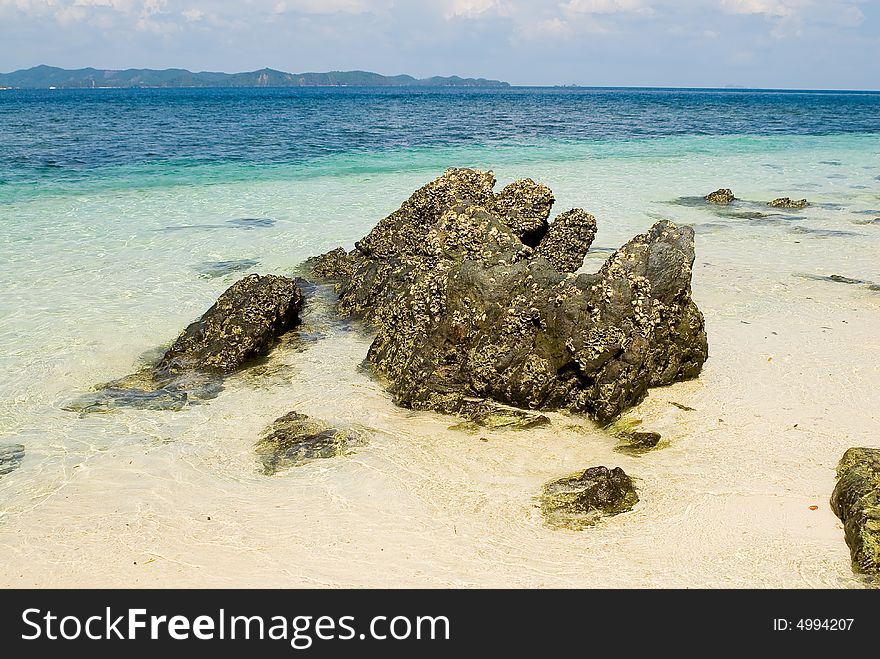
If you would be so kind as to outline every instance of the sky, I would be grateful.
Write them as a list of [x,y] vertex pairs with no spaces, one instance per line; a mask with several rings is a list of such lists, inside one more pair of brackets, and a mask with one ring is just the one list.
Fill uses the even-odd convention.
[[449,75],[495,78],[521,85],[569,84],[610,86],[745,87],[832,89],[880,89],[880,0],[0,0],[0,72],[44,64],[69,68],[179,68],[233,72],[269,67],[290,72],[362,69],[386,74]]

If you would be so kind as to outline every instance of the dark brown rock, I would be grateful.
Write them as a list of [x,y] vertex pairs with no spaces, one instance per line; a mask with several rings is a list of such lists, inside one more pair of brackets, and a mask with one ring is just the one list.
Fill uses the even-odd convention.
[[264,437],[255,445],[255,450],[262,463],[264,475],[272,475],[283,469],[300,465],[313,460],[330,458],[350,454],[354,448],[368,444],[368,435],[363,431],[352,428],[341,430],[333,427],[323,421],[314,419],[294,411],[279,418],[268,428]]
[[[453,170],[421,189],[397,211],[383,221],[346,257],[354,260],[350,275],[342,269],[336,284],[342,314],[367,318],[378,332],[368,354],[368,363],[402,407],[466,414],[465,402],[476,398],[521,408],[545,410],[566,409],[588,413],[605,422],[643,398],[648,388],[696,376],[708,354],[702,316],[690,296],[691,267],[694,259],[693,230],[662,221],[615,252],[597,274],[574,275],[595,232],[595,218],[578,209],[564,213],[551,223],[534,249],[508,225],[514,211],[500,217],[491,189],[494,178],[491,173]],[[534,216],[533,208],[542,204],[529,202],[519,217]],[[532,181],[517,188],[519,197],[536,188]],[[510,192],[506,204],[518,197]]]
[[858,572],[873,574],[880,574],[880,448],[851,448],[845,452],[838,466],[837,473],[838,481],[831,497],[831,507],[844,524],[845,538],[850,549],[853,569]]
[[631,478],[619,467],[610,470],[603,466],[590,468],[579,474],[551,482],[545,485],[541,497],[541,509],[546,521],[553,526],[576,529],[581,529],[592,525],[602,517],[614,515],[631,510],[639,500]]
[[223,293],[215,304],[197,321],[188,326],[169,349],[152,371],[157,375],[172,375],[191,370],[228,374],[244,365],[247,361],[266,354],[278,337],[292,327],[298,320],[303,298],[295,282],[289,278],[270,275],[250,275],[237,282]]
[[768,206],[775,208],[792,209],[802,209],[809,205],[806,199],[796,200],[786,197],[775,199],[769,202]]
[[535,255],[546,258],[555,269],[562,273],[575,272],[582,267],[586,255],[596,235],[597,227],[595,218],[581,209],[572,209],[558,215],[537,246]]
[[704,198],[707,202],[722,205],[726,205],[731,203],[736,199],[731,189],[720,189],[706,195]]
[[118,380],[98,386],[95,391],[68,404],[64,409],[81,413],[104,412],[120,407],[178,410],[191,402],[213,398],[222,388],[222,378],[269,352],[279,337],[299,322],[299,314],[303,305],[303,296],[294,279],[272,275],[248,275],[231,286],[201,318],[187,327],[157,363]]

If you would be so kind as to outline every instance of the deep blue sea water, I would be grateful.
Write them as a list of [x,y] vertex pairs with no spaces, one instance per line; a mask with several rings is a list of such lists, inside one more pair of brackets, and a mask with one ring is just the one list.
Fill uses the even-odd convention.
[[616,142],[678,136],[880,134],[880,92],[782,92],[743,90],[520,88],[507,90],[350,88],[248,89],[7,90],[0,93],[0,199],[64,189],[68,191],[89,182],[124,175],[146,183],[171,176],[177,181],[206,175],[205,168],[220,168],[208,174],[221,177],[266,176],[274,168],[296,167],[303,171],[327,159],[437,148],[546,146],[555,144]]

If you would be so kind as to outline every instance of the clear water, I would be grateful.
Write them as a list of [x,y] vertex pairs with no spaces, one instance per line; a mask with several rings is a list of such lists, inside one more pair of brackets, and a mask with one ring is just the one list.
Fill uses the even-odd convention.
[[[23,466],[0,479],[0,582],[4,585],[404,585],[567,586],[861,586],[851,572],[840,526],[827,505],[837,460],[849,445],[879,445],[880,348],[876,331],[880,292],[815,278],[835,274],[880,283],[880,169],[880,95],[632,90],[316,90],[128,90],[0,92],[0,441],[26,445]],[[370,336],[341,329],[315,309],[326,338],[302,351],[281,347],[262,368],[231,378],[217,400],[179,412],[126,410],[81,418],[60,408],[91,386],[126,374],[202,312],[244,271],[289,273],[306,257],[340,245],[349,246],[420,185],[452,165],[494,169],[501,183],[528,175],[553,187],[557,211],[580,205],[598,216],[599,235],[584,268],[597,269],[608,252],[661,217],[694,225],[698,235],[694,293],[707,318],[711,355],[701,379],[656,391],[630,415],[663,434],[668,447],[637,458],[617,453],[612,440],[583,419],[555,414],[550,430],[472,435],[448,429],[452,419],[394,408],[379,385],[358,370]],[[544,527],[533,501],[543,482],[595,464],[619,465],[638,479],[642,501],[636,509],[581,534]],[[374,429],[373,442],[350,458],[314,463],[271,478],[259,475],[252,447],[264,426],[289,409]],[[746,202],[731,215],[682,200],[729,186]],[[811,200],[810,208],[754,217],[766,200],[782,195]],[[256,260],[254,267],[225,276],[206,276],[214,262]],[[275,220],[250,225],[241,217]]]

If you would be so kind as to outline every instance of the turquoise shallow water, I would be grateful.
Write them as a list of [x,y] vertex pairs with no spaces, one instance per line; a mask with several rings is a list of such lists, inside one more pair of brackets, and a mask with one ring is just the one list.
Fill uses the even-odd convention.
[[[18,138],[32,153],[18,170],[5,159],[0,210],[0,441],[26,445],[23,466],[0,480],[0,562],[3,584],[186,585],[860,586],[850,572],[841,530],[827,504],[837,458],[852,444],[877,445],[876,383],[880,381],[879,292],[815,278],[837,274],[880,284],[880,156],[880,135],[864,130],[876,116],[860,97],[850,132],[812,115],[813,135],[799,129],[797,107],[773,130],[778,104],[760,110],[754,133],[726,135],[749,110],[722,104],[712,116],[714,134],[687,117],[661,135],[671,101],[664,99],[653,129],[644,99],[617,109],[605,98],[594,128],[636,114],[650,134],[569,127],[503,131],[470,121],[471,138],[450,136],[449,124],[400,144],[341,149],[269,158],[259,145],[283,143],[278,135],[254,138],[254,155],[240,159],[242,134],[225,153],[221,139],[191,149],[117,163],[128,139],[108,129],[96,145],[101,153],[64,166],[78,130],[61,121],[60,136],[50,146]],[[664,434],[670,446],[640,459],[615,453],[609,440],[583,419],[557,416],[551,429],[517,436],[489,433],[489,443],[449,429],[450,419],[398,410],[359,368],[370,337],[325,323],[324,339],[303,352],[281,349],[258,371],[233,377],[217,400],[179,412],[125,410],[82,418],[61,408],[94,384],[125,375],[202,312],[245,271],[292,273],[303,259],[339,245],[350,246],[419,186],[452,165],[494,169],[500,184],[528,175],[551,186],[557,198],[554,213],[579,205],[596,215],[600,230],[584,268],[597,269],[609,252],[662,217],[694,225],[698,237],[693,292],[706,316],[712,355],[700,380],[656,391],[633,414]],[[640,479],[640,508],[584,535],[543,527],[532,500],[543,482],[590,465],[614,463]],[[264,426],[290,409],[374,429],[374,441],[350,460],[311,465],[271,480],[258,474],[251,446]],[[745,200],[728,213],[689,200],[723,185]],[[782,195],[811,200],[804,211],[770,212],[765,201]],[[532,112],[480,94],[478,103],[520,119]],[[246,260],[241,273],[209,277],[214,263]],[[30,166],[51,150],[59,156],[58,173]],[[562,108],[566,119],[590,113]],[[248,131],[268,126],[251,117]],[[685,414],[671,400],[697,408]]]

